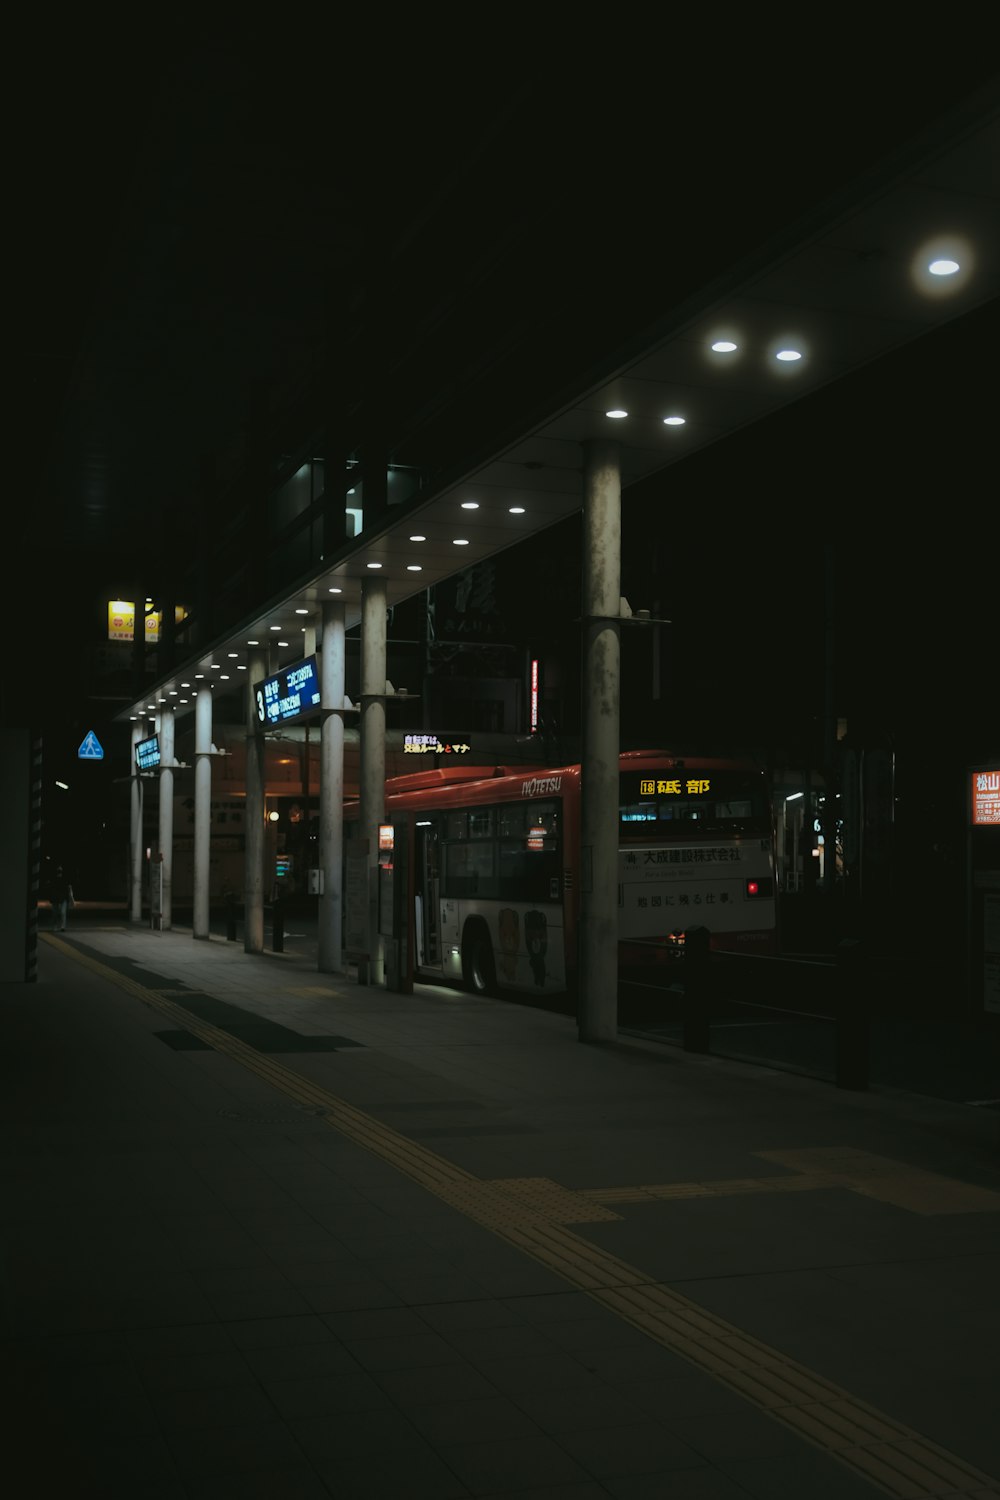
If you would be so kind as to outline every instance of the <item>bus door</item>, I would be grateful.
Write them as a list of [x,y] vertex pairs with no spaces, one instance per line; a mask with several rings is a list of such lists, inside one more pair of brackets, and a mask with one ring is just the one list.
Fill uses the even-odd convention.
[[438,818],[433,815],[427,819],[417,817],[415,830],[416,844],[414,865],[415,893],[414,927],[417,968],[442,968],[440,921],[440,827]]

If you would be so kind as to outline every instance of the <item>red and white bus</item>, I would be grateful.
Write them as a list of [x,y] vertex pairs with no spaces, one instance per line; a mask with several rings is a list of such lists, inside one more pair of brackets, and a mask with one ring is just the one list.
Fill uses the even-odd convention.
[[[412,972],[419,980],[458,983],[477,994],[506,990],[541,996],[575,988],[580,897],[581,766],[456,768],[404,775],[386,781],[386,820],[406,829]],[[707,927],[712,947],[763,953],[776,952],[775,853],[770,787],[766,771],[748,761],[672,755],[662,751],[631,751],[620,754],[618,886],[620,958],[641,961],[683,942],[685,928]],[[357,802],[345,807],[345,834],[356,828]]]

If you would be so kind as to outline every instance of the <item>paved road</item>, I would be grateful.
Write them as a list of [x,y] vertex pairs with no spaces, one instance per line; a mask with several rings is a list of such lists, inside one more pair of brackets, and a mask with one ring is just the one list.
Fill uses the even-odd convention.
[[319,973],[293,923],[285,954],[249,955],[223,937],[193,942],[190,928],[162,933],[77,912],[67,934],[40,937],[37,982],[6,986],[0,1100],[3,1260],[0,1294],[0,1386],[10,1493],[101,1500],[577,1500],[946,1500],[996,1500],[999,1490],[996,1254],[1000,1243],[1000,1166],[995,1115],[942,1100],[876,1089],[857,1093],[793,1074],[628,1039],[613,1047],[579,1045],[573,1018],[421,984],[406,995]]

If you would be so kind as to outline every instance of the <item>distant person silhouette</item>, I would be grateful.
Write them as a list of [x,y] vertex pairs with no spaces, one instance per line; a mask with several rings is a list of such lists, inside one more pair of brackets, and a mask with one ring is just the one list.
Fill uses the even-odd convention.
[[68,913],[74,902],[72,886],[62,866],[60,865],[55,868],[50,887],[50,899],[54,920],[54,931],[66,931]]

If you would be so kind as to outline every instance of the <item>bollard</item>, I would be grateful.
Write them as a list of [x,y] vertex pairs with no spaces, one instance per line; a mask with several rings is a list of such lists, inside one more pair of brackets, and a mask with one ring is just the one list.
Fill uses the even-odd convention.
[[842,1088],[864,1090],[868,1089],[870,1058],[870,971],[863,943],[858,938],[845,938],[838,943],[836,974],[836,1086]]
[[708,1000],[709,930],[702,926],[696,926],[685,930],[683,969],[684,1003],[683,1036],[683,1050],[702,1053],[709,1053],[709,1007]]
[[284,951],[284,920],[283,905],[280,898],[274,900],[272,908],[272,950],[278,954]]

